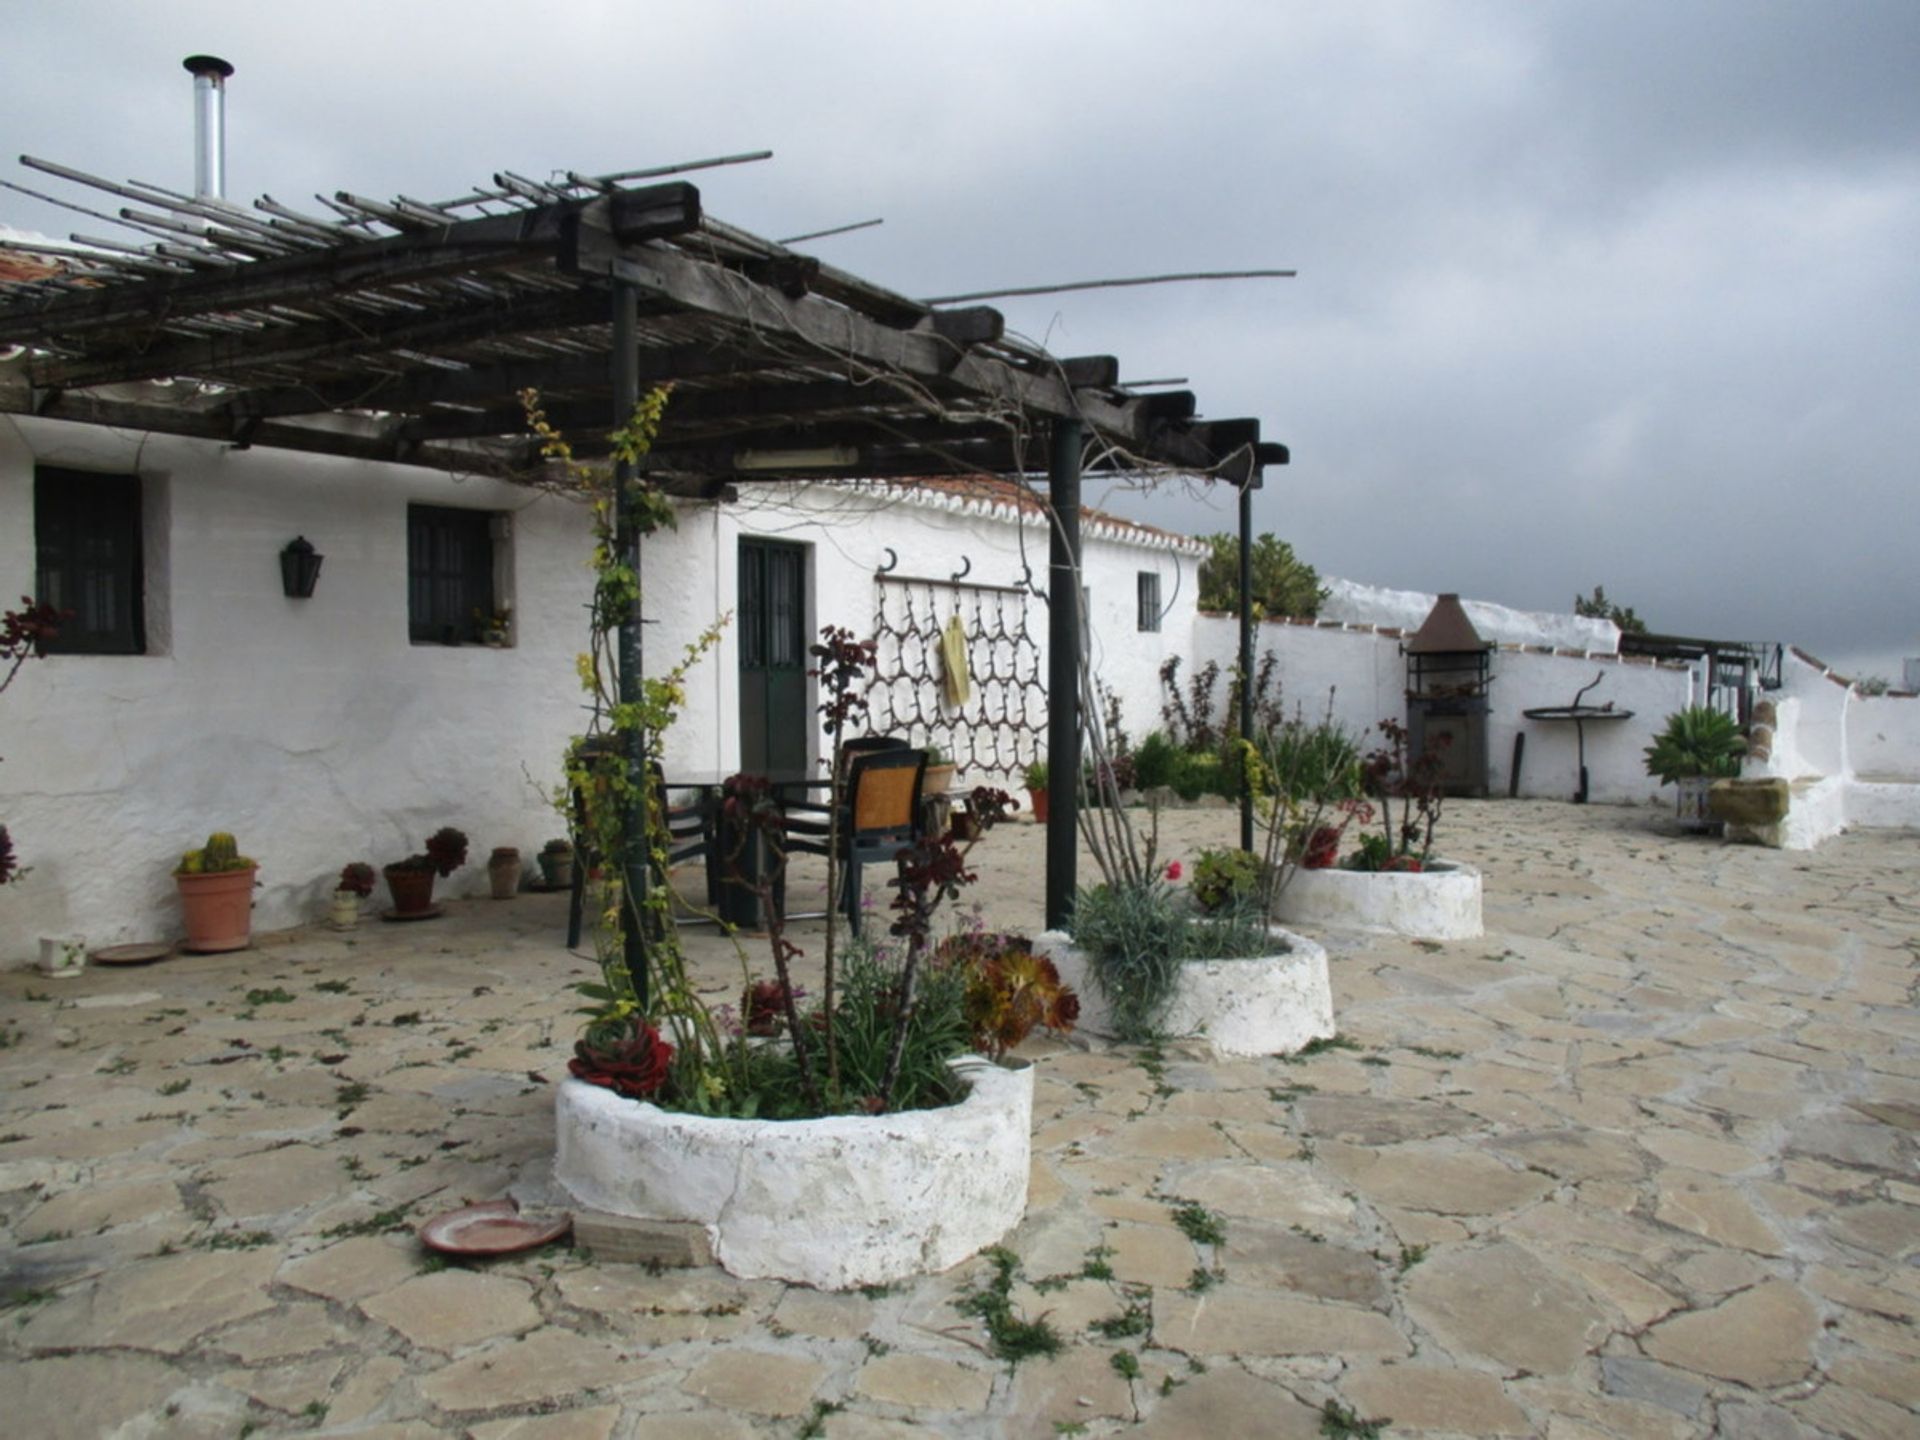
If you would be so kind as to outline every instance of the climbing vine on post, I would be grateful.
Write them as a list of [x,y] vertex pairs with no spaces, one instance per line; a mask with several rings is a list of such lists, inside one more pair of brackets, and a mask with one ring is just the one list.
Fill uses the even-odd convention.
[[[604,984],[579,987],[602,1016],[648,1015],[669,1022],[676,1042],[672,1062],[677,1090],[693,1095],[724,1090],[727,1049],[694,992],[671,918],[672,891],[663,884],[630,894],[625,861],[638,846],[643,865],[661,875],[667,872],[668,835],[650,772],[661,755],[661,740],[686,702],[686,675],[717,642],[729,617],[724,615],[686,645],[677,663],[659,675],[642,677],[635,700],[620,698],[617,632],[639,597],[640,579],[618,541],[622,502],[615,470],[583,463],[544,412],[537,391],[525,390],[519,397],[544,457],[559,464],[566,488],[588,500],[593,538],[591,563],[594,574],[586,650],[577,655],[576,668],[590,716],[586,732],[568,745],[564,781],[555,801],[574,833],[575,851],[603,856],[596,902],[595,946]],[[657,387],[642,398],[627,422],[610,436],[614,459],[635,469],[625,499],[628,519],[643,536],[676,524],[671,503],[637,468],[657,434],[671,387]],[[628,933],[645,937],[647,1003],[641,1007],[636,981],[626,962]],[[628,815],[644,815],[643,834],[629,835]],[[629,761],[636,748],[642,763]]]

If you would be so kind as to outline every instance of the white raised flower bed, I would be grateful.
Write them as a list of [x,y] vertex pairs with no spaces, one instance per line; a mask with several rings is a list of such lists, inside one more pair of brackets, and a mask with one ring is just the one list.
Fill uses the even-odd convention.
[[[1273,926],[1276,953],[1248,959],[1202,959],[1185,962],[1161,1028],[1167,1038],[1202,1038],[1223,1055],[1249,1056],[1293,1053],[1314,1039],[1330,1038],[1336,1033],[1325,949],[1307,938]],[[1062,931],[1044,933],[1036,943],[1035,950],[1052,958],[1065,982],[1077,991],[1081,1005],[1077,1029],[1109,1038],[1116,1033],[1111,1014],[1085,957]]]
[[719,1264],[742,1278],[776,1278],[838,1291],[944,1270],[1002,1238],[1023,1216],[1027,1199],[1033,1084],[1032,1066],[1001,1067],[976,1056],[952,1062],[970,1091],[959,1103],[935,1109],[794,1121],[724,1119],[671,1112],[577,1080],[564,1081],[558,1089],[555,1179],[585,1208],[630,1217],[704,1224]]
[[1422,872],[1362,872],[1335,868],[1298,870],[1280,896],[1274,913],[1289,924],[1383,932],[1435,940],[1474,938],[1483,934],[1481,873],[1474,867],[1435,859]]

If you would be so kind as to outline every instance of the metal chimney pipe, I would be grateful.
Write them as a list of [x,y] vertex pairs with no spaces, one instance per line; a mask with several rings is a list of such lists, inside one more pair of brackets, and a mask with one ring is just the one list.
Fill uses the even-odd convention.
[[183,60],[183,67],[195,77],[195,194],[197,198],[223,199],[225,188],[224,81],[234,73],[234,67],[227,61],[211,55],[192,55]]

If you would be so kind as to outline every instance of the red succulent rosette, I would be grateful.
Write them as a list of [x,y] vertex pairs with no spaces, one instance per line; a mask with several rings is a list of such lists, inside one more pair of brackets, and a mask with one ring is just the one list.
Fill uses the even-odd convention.
[[575,1046],[575,1056],[569,1063],[570,1074],[584,1082],[608,1088],[627,1098],[642,1099],[659,1092],[669,1075],[675,1047],[661,1038],[656,1029],[637,1015],[615,1021],[595,1023]]

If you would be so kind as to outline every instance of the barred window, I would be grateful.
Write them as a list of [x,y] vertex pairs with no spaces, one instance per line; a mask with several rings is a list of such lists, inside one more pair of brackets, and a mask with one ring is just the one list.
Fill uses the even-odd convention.
[[1141,571],[1137,575],[1138,618],[1137,629],[1142,632],[1157,632],[1161,629],[1160,576],[1156,571]]
[[44,648],[50,654],[138,655],[146,653],[141,483],[138,476],[37,467],[35,473],[36,599],[70,614]]

